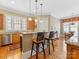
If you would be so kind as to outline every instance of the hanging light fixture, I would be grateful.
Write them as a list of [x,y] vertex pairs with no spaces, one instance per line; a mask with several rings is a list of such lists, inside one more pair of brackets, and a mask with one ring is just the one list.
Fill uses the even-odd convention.
[[71,20],[72,18],[71,22],[72,21],[71,25],[74,25],[76,23],[73,23],[73,14],[72,12],[72,16]]
[[40,4],[41,8],[41,18],[42,16],[42,8],[43,4],[42,3]]
[[73,12],[72,14],[71,23],[69,25],[69,32],[71,32],[71,26],[75,24],[74,22],[73,24]]
[[43,4],[42,3],[40,4],[41,8],[41,14],[40,18],[41,16],[40,23],[43,23],[42,16],[43,18],[42,13],[42,8]]
[[29,0],[29,15],[28,20],[31,21],[32,20],[31,13],[31,0]]
[[37,4],[38,0],[35,0],[35,14],[36,18],[35,16],[35,22],[39,21],[37,19]]

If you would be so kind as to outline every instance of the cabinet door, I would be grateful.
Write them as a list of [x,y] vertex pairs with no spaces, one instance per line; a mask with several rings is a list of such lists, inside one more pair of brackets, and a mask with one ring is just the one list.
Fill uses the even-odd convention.
[[0,47],[2,44],[2,35],[0,33]]
[[29,21],[28,22],[28,29],[30,30],[34,30],[35,28],[35,21],[33,20]]
[[79,59],[79,50],[74,49],[72,53],[72,59]]
[[71,46],[69,45],[67,45],[67,59],[71,59]]
[[3,30],[3,14],[0,14],[0,30]]
[[15,33],[12,35],[13,43],[20,43],[20,38],[19,33]]

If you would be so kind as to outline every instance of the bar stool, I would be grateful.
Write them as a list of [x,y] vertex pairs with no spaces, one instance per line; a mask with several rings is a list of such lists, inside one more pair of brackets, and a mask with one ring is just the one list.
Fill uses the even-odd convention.
[[44,39],[47,40],[47,45],[49,49],[49,55],[50,53],[50,41],[51,41],[53,49],[54,52],[54,42],[53,44],[54,38],[53,40],[54,35],[54,31],[50,31],[49,36],[50,37]]
[[38,32],[37,34],[37,38],[35,40],[35,37],[32,41],[32,47],[31,52],[31,56],[32,58],[32,54],[34,49],[34,45],[36,45],[36,51],[35,49],[36,53],[36,59],[38,59],[38,55],[40,44],[42,44],[43,54],[44,52],[44,58],[45,56],[44,44],[44,32]]
[[70,38],[74,35],[74,32],[68,32],[70,33],[65,33],[65,40],[69,39]]
[[22,36],[20,36],[20,49],[22,53]]

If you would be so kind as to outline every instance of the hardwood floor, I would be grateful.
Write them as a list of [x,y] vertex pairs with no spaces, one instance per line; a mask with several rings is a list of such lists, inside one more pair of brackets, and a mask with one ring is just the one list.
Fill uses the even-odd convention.
[[21,53],[20,48],[19,48],[15,50],[10,50],[10,47],[8,46],[4,46],[6,47],[0,47],[0,59],[22,59],[22,57]]
[[[66,59],[66,46],[65,42],[63,38],[59,38],[61,39],[54,41],[55,49],[54,53],[51,45],[51,54],[49,56],[48,51],[48,49],[46,49],[45,53],[46,51],[46,58],[44,58],[42,51],[40,54],[39,52],[39,58],[38,59]],[[8,46],[4,47],[1,47],[0,50],[0,59],[22,59],[22,57],[20,49],[12,50],[10,52],[10,47]],[[29,58],[30,59],[36,59],[36,58],[35,54],[33,57]]]
[[[66,59],[66,47],[65,40],[63,38],[59,38],[61,39],[54,41],[55,49],[54,53],[51,45],[51,54],[49,56],[48,51],[48,50],[47,48],[45,52],[47,53],[46,54],[46,58],[44,58],[43,53],[39,53],[39,58],[37,59]],[[32,57],[28,59],[35,59],[37,57],[35,56]]]

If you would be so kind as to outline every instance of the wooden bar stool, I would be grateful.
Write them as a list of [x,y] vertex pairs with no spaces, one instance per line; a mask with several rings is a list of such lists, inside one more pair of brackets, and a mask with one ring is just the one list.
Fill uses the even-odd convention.
[[54,52],[54,42],[53,44],[54,38],[53,40],[54,35],[54,31],[50,31],[49,36],[50,37],[44,39],[47,40],[47,45],[49,49],[49,55],[50,53],[50,41],[51,41],[53,49]]
[[[32,41],[32,45],[31,54],[31,58],[32,56],[33,50],[36,51],[36,59],[38,59],[38,54],[40,46],[41,43],[42,45],[43,52],[44,54],[44,58],[45,56],[44,44],[44,32],[38,32],[37,34],[37,38],[35,40],[35,37]],[[36,50],[34,49],[34,45],[36,45]]]
[[20,36],[20,49],[22,53],[22,36]]
[[65,40],[67,40],[71,38],[74,34],[74,32],[68,32],[70,33],[65,33]]

